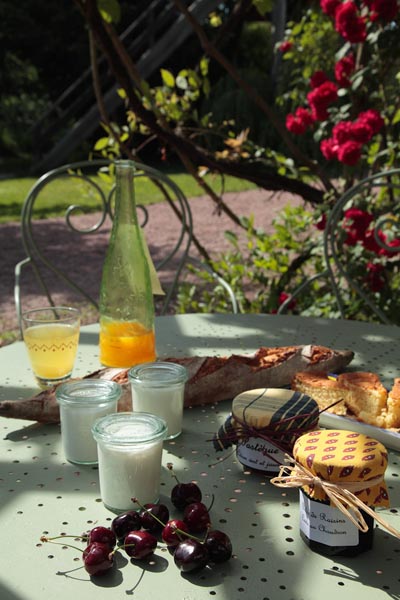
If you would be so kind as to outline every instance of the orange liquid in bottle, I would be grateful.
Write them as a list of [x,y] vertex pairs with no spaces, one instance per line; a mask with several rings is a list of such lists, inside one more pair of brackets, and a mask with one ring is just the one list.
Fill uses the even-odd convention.
[[112,321],[104,318],[100,322],[100,337],[99,341],[100,349],[100,361],[103,365],[111,367],[123,367],[127,368],[141,363],[154,361],[156,359],[155,344],[155,336],[154,331],[145,329],[144,326],[137,322]]

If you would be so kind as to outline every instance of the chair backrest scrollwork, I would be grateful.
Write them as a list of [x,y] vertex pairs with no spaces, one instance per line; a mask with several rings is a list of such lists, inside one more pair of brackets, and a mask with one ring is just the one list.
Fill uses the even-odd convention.
[[323,254],[325,270],[308,276],[285,301],[277,312],[285,313],[290,303],[301,294],[310,290],[311,284],[320,278],[327,281],[336,303],[340,318],[375,320],[388,324],[394,323],[400,324],[399,308],[400,272],[400,168],[384,170],[364,178],[347,190],[335,203],[327,216],[323,237]]

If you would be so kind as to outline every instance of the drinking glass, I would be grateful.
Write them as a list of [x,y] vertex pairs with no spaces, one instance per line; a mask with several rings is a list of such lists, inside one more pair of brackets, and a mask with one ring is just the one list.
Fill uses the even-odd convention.
[[75,360],[78,347],[80,326],[80,314],[78,309],[61,306],[36,309],[27,311],[22,314],[22,322],[23,338],[27,349],[33,372],[41,388],[47,388],[70,378]]

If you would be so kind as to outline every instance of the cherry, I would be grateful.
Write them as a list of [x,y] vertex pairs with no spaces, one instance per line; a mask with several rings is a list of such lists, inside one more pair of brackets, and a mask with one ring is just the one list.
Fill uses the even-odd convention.
[[113,566],[113,554],[108,544],[97,542],[93,542],[87,546],[83,552],[82,557],[85,569],[91,576],[96,575],[98,576],[103,575]]
[[223,562],[229,560],[232,555],[232,544],[230,539],[224,532],[217,530],[210,530],[207,535],[204,541],[204,544],[207,549],[209,554],[210,560],[216,563]]
[[205,567],[209,559],[208,551],[204,544],[194,539],[188,539],[179,543],[176,548],[174,554],[174,561],[177,567],[183,572],[192,572],[197,571]]
[[127,511],[116,516],[113,520],[111,524],[111,530],[114,532],[120,543],[124,542],[125,537],[130,531],[137,530],[141,529],[141,519],[139,513],[136,511]]
[[166,524],[162,531],[162,538],[165,543],[170,547],[175,547],[182,541],[188,537],[189,532],[188,527],[184,521],[177,519],[170,519]]
[[130,531],[125,538],[123,546],[126,553],[131,557],[135,559],[143,559],[148,557],[153,553],[157,546],[157,539],[152,534],[147,531]]
[[200,502],[202,498],[202,493],[199,487],[193,482],[187,483],[177,483],[173,488],[171,492],[171,500],[175,507],[182,511],[187,505],[196,502]]
[[92,543],[97,542],[107,544],[111,551],[115,547],[116,541],[116,536],[114,532],[107,528],[102,526],[96,526],[89,532],[87,540],[89,546]]
[[195,483],[191,482],[185,483],[181,483],[176,476],[173,471],[172,465],[170,462],[167,466],[171,472],[177,483],[173,488],[171,492],[171,500],[174,506],[180,510],[182,510],[188,505],[195,502],[200,502],[202,499],[202,493],[199,487]]
[[140,512],[140,516],[142,527],[146,530],[152,532],[157,532],[162,530],[166,523],[169,519],[169,509],[163,504],[146,503]]
[[211,522],[208,510],[206,506],[201,502],[196,502],[187,506],[184,511],[183,519],[186,524],[191,532],[200,532],[204,530],[210,526]]

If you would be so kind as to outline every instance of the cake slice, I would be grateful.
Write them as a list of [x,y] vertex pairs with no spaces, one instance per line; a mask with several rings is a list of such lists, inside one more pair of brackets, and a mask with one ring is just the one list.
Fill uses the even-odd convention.
[[[362,421],[373,425],[384,426],[379,423],[385,421],[383,415],[387,413],[387,405],[388,393],[376,374],[369,372],[361,372],[345,373],[332,377],[325,373],[309,373],[299,372],[292,380],[292,389],[308,394],[318,403],[321,409],[341,415],[353,416]],[[393,406],[400,402],[400,384],[399,386],[399,396],[393,399]],[[343,401],[331,408],[327,407],[339,400]]]
[[393,429],[400,428],[400,378],[395,378],[393,386],[388,395],[386,408],[385,409],[378,418],[377,421],[379,426],[388,429]]
[[294,377],[291,385],[292,389],[303,393],[313,398],[318,404],[321,410],[325,410],[343,416],[347,415],[347,407],[344,401],[344,391],[338,386],[336,378],[330,378],[326,372],[298,372]]

